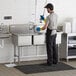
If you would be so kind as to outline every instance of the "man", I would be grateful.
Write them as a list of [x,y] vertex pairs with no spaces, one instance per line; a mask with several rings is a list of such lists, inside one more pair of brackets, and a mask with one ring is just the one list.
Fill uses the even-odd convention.
[[57,31],[56,33],[57,25],[57,15],[58,14],[54,13],[53,9],[54,11],[54,7],[53,4],[49,3],[44,7],[48,10],[47,11],[49,14],[46,19],[45,25],[42,27],[42,31],[43,30],[47,29],[46,34],[46,41],[47,55],[47,63],[48,65],[57,64],[58,60],[58,57],[56,45],[56,39]]

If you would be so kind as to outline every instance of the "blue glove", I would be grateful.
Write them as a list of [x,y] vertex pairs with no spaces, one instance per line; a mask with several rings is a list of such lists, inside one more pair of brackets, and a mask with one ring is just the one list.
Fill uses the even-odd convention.
[[40,19],[43,20],[45,20],[44,15],[40,15]]
[[40,27],[36,27],[36,31],[40,31],[42,29]]

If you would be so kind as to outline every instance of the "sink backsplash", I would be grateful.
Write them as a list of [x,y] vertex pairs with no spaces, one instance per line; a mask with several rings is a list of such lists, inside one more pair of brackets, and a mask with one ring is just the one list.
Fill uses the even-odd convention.
[[15,25],[10,25],[10,33],[14,33],[23,34],[27,34],[34,33],[34,30],[29,28],[33,26],[34,25],[24,24],[13,24]]

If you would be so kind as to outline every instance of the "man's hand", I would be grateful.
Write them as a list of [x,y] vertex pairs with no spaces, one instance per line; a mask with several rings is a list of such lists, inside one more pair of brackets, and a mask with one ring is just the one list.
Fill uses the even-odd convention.
[[44,30],[47,29],[48,24],[44,23],[46,24],[40,29]]
[[45,30],[46,29],[44,25],[41,29],[41,30]]

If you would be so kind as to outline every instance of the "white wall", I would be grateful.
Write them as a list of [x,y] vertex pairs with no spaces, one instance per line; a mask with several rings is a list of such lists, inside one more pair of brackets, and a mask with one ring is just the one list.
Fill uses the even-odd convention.
[[[46,0],[37,0],[37,4],[36,9],[37,7],[36,11],[35,10],[35,0],[10,0],[4,1],[6,0],[0,0],[0,25],[1,23],[8,24],[22,24],[26,23],[30,21],[33,21],[34,23],[35,19],[35,12],[36,12],[36,22],[39,22],[39,17],[41,13],[42,16],[44,9],[45,8],[43,8],[45,4]],[[59,19],[59,23],[61,23],[68,18],[75,18],[76,16],[76,8],[75,10],[76,4],[76,0],[47,0],[48,2],[46,3],[50,2],[53,3],[55,7],[55,11],[58,15]],[[5,40],[5,44],[4,48],[0,48],[0,63],[7,62],[11,61],[10,60],[13,56],[13,45],[11,39],[7,39]],[[35,54],[36,55],[35,49],[37,48],[35,47],[30,46],[32,47],[29,48],[28,47],[26,48],[27,47],[23,48],[24,53],[23,51],[23,56],[25,55],[27,56],[29,54],[30,59],[32,57],[30,56],[35,56],[36,58]],[[2,19],[5,17],[4,16],[12,16],[12,20],[6,20]],[[39,52],[38,50],[38,55],[39,53],[42,54],[42,51]],[[32,51],[30,53],[30,48],[31,48]],[[27,48],[29,51],[29,52],[26,51]],[[45,9],[45,14],[47,14],[46,11]],[[43,45],[41,48],[42,50]],[[39,46],[38,48],[40,48]],[[44,52],[43,54],[45,54]]]
[[59,20],[60,23],[67,19],[68,18],[75,18],[76,16],[76,8],[75,10],[76,4],[75,5],[76,1],[76,0],[48,0],[48,2],[50,2],[54,4],[55,8],[55,12],[58,14]]
[[[35,4],[34,3],[36,2],[34,0],[7,0],[6,2],[5,0],[0,0],[0,23],[4,23],[4,24],[16,24],[16,23],[19,24],[19,23],[26,23],[31,20],[30,17],[31,15],[34,15],[34,13],[33,12],[34,12],[34,9],[35,7],[34,6]],[[4,16],[12,16],[12,20],[5,20],[3,19],[4,18]],[[31,1],[29,2],[29,1]],[[33,11],[33,12],[32,11]]]
[[[26,23],[32,20],[33,22],[35,19],[35,2],[36,0],[7,0],[5,3],[5,0],[0,0],[0,23],[9,24],[14,24],[18,23],[16,24],[22,23]],[[55,12],[57,13],[59,18],[59,22],[61,22],[65,20],[67,18],[72,17],[76,17],[76,8],[75,10],[76,4],[75,5],[76,1],[76,0],[47,0],[47,4],[48,3],[50,2],[54,4],[55,8]],[[46,0],[37,0],[36,10],[36,21],[38,21],[39,17],[39,16],[43,14],[44,8],[46,1]],[[12,20],[4,20],[3,17],[8,15],[12,16]]]

